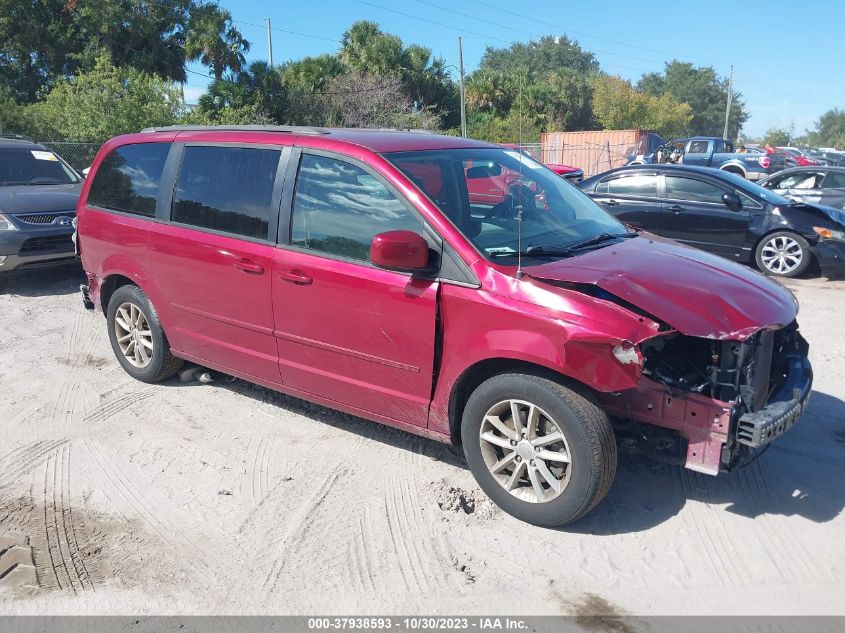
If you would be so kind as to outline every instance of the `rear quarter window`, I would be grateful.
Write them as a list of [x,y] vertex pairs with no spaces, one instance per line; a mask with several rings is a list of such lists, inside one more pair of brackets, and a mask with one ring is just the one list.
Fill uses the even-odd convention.
[[236,236],[267,240],[271,214],[278,214],[278,209],[271,209],[276,174],[282,150],[247,147],[202,146],[187,146],[185,151],[172,204],[172,220],[182,224],[231,234]]
[[111,210],[154,218],[161,177],[170,148],[171,143],[140,143],[126,145],[116,148],[105,157],[94,175],[88,196],[88,204]]

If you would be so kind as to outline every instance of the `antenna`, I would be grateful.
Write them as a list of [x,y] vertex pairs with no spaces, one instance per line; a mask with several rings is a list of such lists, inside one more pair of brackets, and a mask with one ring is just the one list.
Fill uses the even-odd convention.
[[[522,125],[523,113],[523,103],[522,92],[524,76],[522,74],[520,78],[518,100],[519,98],[518,148],[519,176],[520,186],[522,186],[523,168],[523,156],[521,152],[523,143]],[[521,235],[523,215],[523,205],[521,199],[518,208],[517,219],[518,239],[517,270],[514,276],[518,279],[522,279],[524,275],[522,268],[522,248]]]

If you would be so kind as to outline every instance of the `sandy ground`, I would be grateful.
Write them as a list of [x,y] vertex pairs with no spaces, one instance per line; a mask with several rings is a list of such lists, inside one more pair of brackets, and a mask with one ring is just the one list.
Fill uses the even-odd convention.
[[[241,383],[144,385],[129,378],[112,357],[102,316],[84,310],[77,290],[82,274],[75,268],[16,273],[0,280],[0,550],[7,549],[6,570],[0,568],[0,613],[217,614],[227,613],[546,614],[607,611],[634,614],[722,613],[727,614],[845,613],[845,379],[845,284],[810,279],[789,284],[801,300],[801,329],[811,343],[816,382],[811,406],[802,421],[749,468],[715,478],[623,454],[616,480],[604,503],[585,520],[565,530],[540,530],[501,513],[476,488],[459,450]],[[13,557],[20,563],[14,576],[7,573]]]

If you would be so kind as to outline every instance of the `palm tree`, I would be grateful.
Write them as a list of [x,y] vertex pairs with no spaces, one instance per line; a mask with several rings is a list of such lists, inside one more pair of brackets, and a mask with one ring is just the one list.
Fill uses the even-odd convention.
[[244,53],[249,50],[250,44],[232,24],[232,17],[229,12],[213,4],[199,6],[192,13],[185,45],[186,58],[191,61],[200,60],[204,65],[209,66],[215,79],[220,80],[228,69],[236,73],[241,71],[245,63]]

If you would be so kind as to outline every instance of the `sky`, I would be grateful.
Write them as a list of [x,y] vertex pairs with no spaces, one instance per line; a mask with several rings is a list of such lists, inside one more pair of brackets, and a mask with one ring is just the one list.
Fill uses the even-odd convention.
[[[718,74],[727,77],[734,65],[734,89],[740,92],[750,116],[742,131],[744,137],[759,137],[772,127],[791,128],[798,134],[814,127],[816,119],[828,109],[845,106],[845,45],[845,0],[769,0],[762,2],[711,0],[580,0],[521,0],[509,3],[502,0],[221,0],[220,4],[230,11],[237,27],[252,44],[247,61],[268,60],[265,18],[271,18],[274,64],[337,50],[343,33],[355,20],[366,19],[378,22],[383,31],[399,35],[405,44],[421,43],[456,67],[458,59],[457,37],[462,36],[465,72],[476,69],[486,46],[505,47],[516,41],[527,41],[548,34],[569,36],[595,54],[604,71],[635,81],[645,73],[663,70],[665,61],[677,58],[701,66],[713,66]],[[208,69],[193,63],[185,92],[188,102],[193,102],[209,82],[203,76]]]

